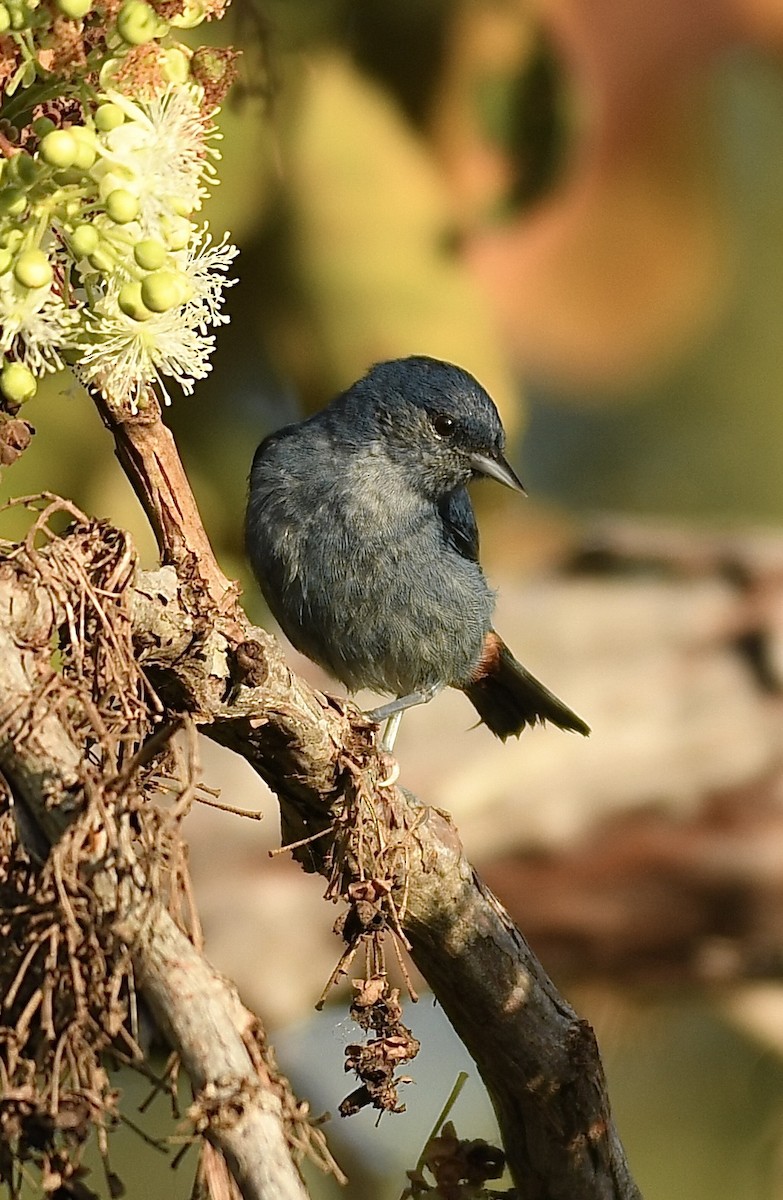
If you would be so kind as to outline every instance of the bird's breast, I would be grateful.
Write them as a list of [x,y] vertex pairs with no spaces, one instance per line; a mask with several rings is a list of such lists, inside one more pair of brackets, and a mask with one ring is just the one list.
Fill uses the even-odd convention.
[[383,456],[369,451],[340,461],[333,459],[323,468],[295,475],[260,467],[252,489],[247,536],[254,566],[273,613],[293,644],[354,690],[365,687],[392,694],[406,694],[434,684],[458,683],[469,677],[481,655],[484,637],[490,626],[494,599],[478,564],[464,558],[445,540],[442,519],[435,506],[416,492]]

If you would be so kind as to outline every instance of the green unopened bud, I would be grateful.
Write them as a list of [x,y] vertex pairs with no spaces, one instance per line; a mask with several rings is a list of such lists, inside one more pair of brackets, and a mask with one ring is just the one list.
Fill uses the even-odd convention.
[[187,281],[184,276],[175,271],[167,270],[159,270],[145,277],[141,284],[141,297],[144,304],[151,310],[158,313],[166,312],[180,305],[187,299],[188,291]]
[[128,183],[132,181],[133,177],[132,173],[119,165],[113,170],[109,171],[99,179],[99,195],[104,204],[107,197],[117,188],[126,188]]
[[6,6],[0,3],[0,35],[1,35],[8,31],[11,25],[11,20],[9,12]]
[[77,20],[81,19],[89,13],[92,7],[92,0],[56,0],[57,7],[63,15],[70,19]]
[[103,274],[107,274],[114,269],[115,261],[111,253],[104,246],[100,245],[95,251],[88,255],[88,261],[93,268]]
[[95,114],[95,124],[97,129],[101,132],[109,132],[124,123],[125,117],[121,108],[110,101],[99,106]]
[[36,181],[39,173],[39,167],[35,160],[25,151],[16,152],[8,161],[7,176],[9,182],[16,181],[23,187],[28,187]]
[[47,117],[42,116],[35,119],[32,123],[32,129],[35,135],[40,139],[42,139],[56,128],[54,121]]
[[143,0],[126,0],[117,17],[117,29],[123,40],[131,45],[142,45],[152,40],[158,35],[159,19],[152,7]]
[[156,239],[148,238],[135,243],[133,250],[134,257],[138,266],[147,271],[154,271],[160,269],[166,260],[167,252],[163,244]]
[[0,275],[5,274],[10,268],[13,262],[13,253],[8,249],[4,248],[0,248]]
[[200,1],[186,0],[183,8],[183,12],[172,17],[171,22],[172,26],[179,28],[187,29],[195,27],[205,19],[206,11],[205,5]]
[[27,198],[25,192],[20,188],[13,186],[5,186],[0,191],[0,214],[4,214],[12,217],[19,216],[24,212],[27,206]]
[[125,224],[135,219],[139,213],[139,202],[137,197],[127,189],[116,188],[107,197],[105,203],[106,214],[117,224]]
[[17,258],[13,268],[15,278],[22,286],[32,289],[40,288],[49,284],[53,277],[52,267],[45,253],[38,249],[29,249],[21,253]]
[[22,230],[17,227],[3,230],[0,234],[0,246],[8,249],[13,252],[18,250],[24,240],[24,234]]
[[71,167],[75,164],[79,148],[78,142],[71,131],[64,129],[55,129],[47,134],[42,140],[40,148],[41,158],[50,166],[60,169]]
[[37,391],[37,381],[31,371],[20,362],[6,362],[0,371],[0,390],[8,401],[16,406],[31,399]]
[[97,229],[89,223],[84,223],[77,226],[73,231],[70,237],[70,247],[75,258],[79,259],[92,255],[98,247],[100,239]]
[[146,321],[152,316],[152,312],[143,302],[141,284],[136,281],[130,281],[121,288],[118,298],[118,304],[123,313],[137,321]]
[[167,80],[173,83],[182,84],[187,82],[190,77],[190,58],[180,47],[172,47],[165,52],[163,67],[163,72]]
[[97,139],[92,129],[80,125],[72,126],[70,131],[76,139],[78,148],[74,166],[83,172],[89,170],[95,162],[97,157]]
[[192,213],[192,207],[184,199],[177,197],[170,198],[170,208],[176,216],[183,218],[189,218]]
[[168,248],[172,251],[176,251],[184,249],[188,246],[192,235],[192,226],[191,222],[184,218],[173,218],[168,221],[165,227],[165,238]]

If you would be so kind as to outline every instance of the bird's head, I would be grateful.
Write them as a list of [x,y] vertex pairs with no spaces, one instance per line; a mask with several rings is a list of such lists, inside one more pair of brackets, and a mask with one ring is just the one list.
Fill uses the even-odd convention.
[[408,482],[432,498],[439,498],[479,475],[489,476],[524,494],[523,486],[504,457],[505,435],[495,403],[472,375],[452,364],[421,355],[378,363],[339,399],[344,415],[353,422],[357,435],[372,437],[381,451],[405,472]]

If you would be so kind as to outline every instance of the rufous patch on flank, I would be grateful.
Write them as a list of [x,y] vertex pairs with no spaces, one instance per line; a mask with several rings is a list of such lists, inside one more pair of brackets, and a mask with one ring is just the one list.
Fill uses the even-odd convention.
[[490,630],[485,638],[481,656],[469,682],[475,683],[493,674],[499,665],[504,643],[494,630]]

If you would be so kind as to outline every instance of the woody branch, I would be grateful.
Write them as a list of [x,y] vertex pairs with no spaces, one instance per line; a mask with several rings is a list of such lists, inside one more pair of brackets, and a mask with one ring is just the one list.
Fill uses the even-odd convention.
[[[215,562],[173,440],[157,415],[143,424],[111,421],[118,455],[157,532],[162,560],[181,570],[187,562],[187,582],[169,577],[172,590],[163,611],[142,578],[137,589],[143,620],[136,633],[148,650],[147,663],[162,693],[191,711],[204,734],[240,753],[279,796],[285,841],[306,839],[327,829],[348,783],[369,790],[376,817],[387,829],[389,841],[405,837],[405,880],[393,880],[398,893],[405,891],[399,917],[414,960],[476,1062],[496,1110],[509,1163],[519,1195],[527,1200],[598,1200],[635,1200],[640,1195],[631,1177],[614,1124],[594,1034],[559,993],[496,898],[482,884],[463,855],[456,828],[440,813],[423,807],[403,789],[376,789],[384,774],[365,721],[356,710],[320,696],[289,671],[273,638],[249,624],[231,587]],[[293,852],[307,870],[329,871],[328,839],[320,838]],[[168,484],[162,491],[155,482],[162,475]],[[372,873],[373,862],[359,865]]]

